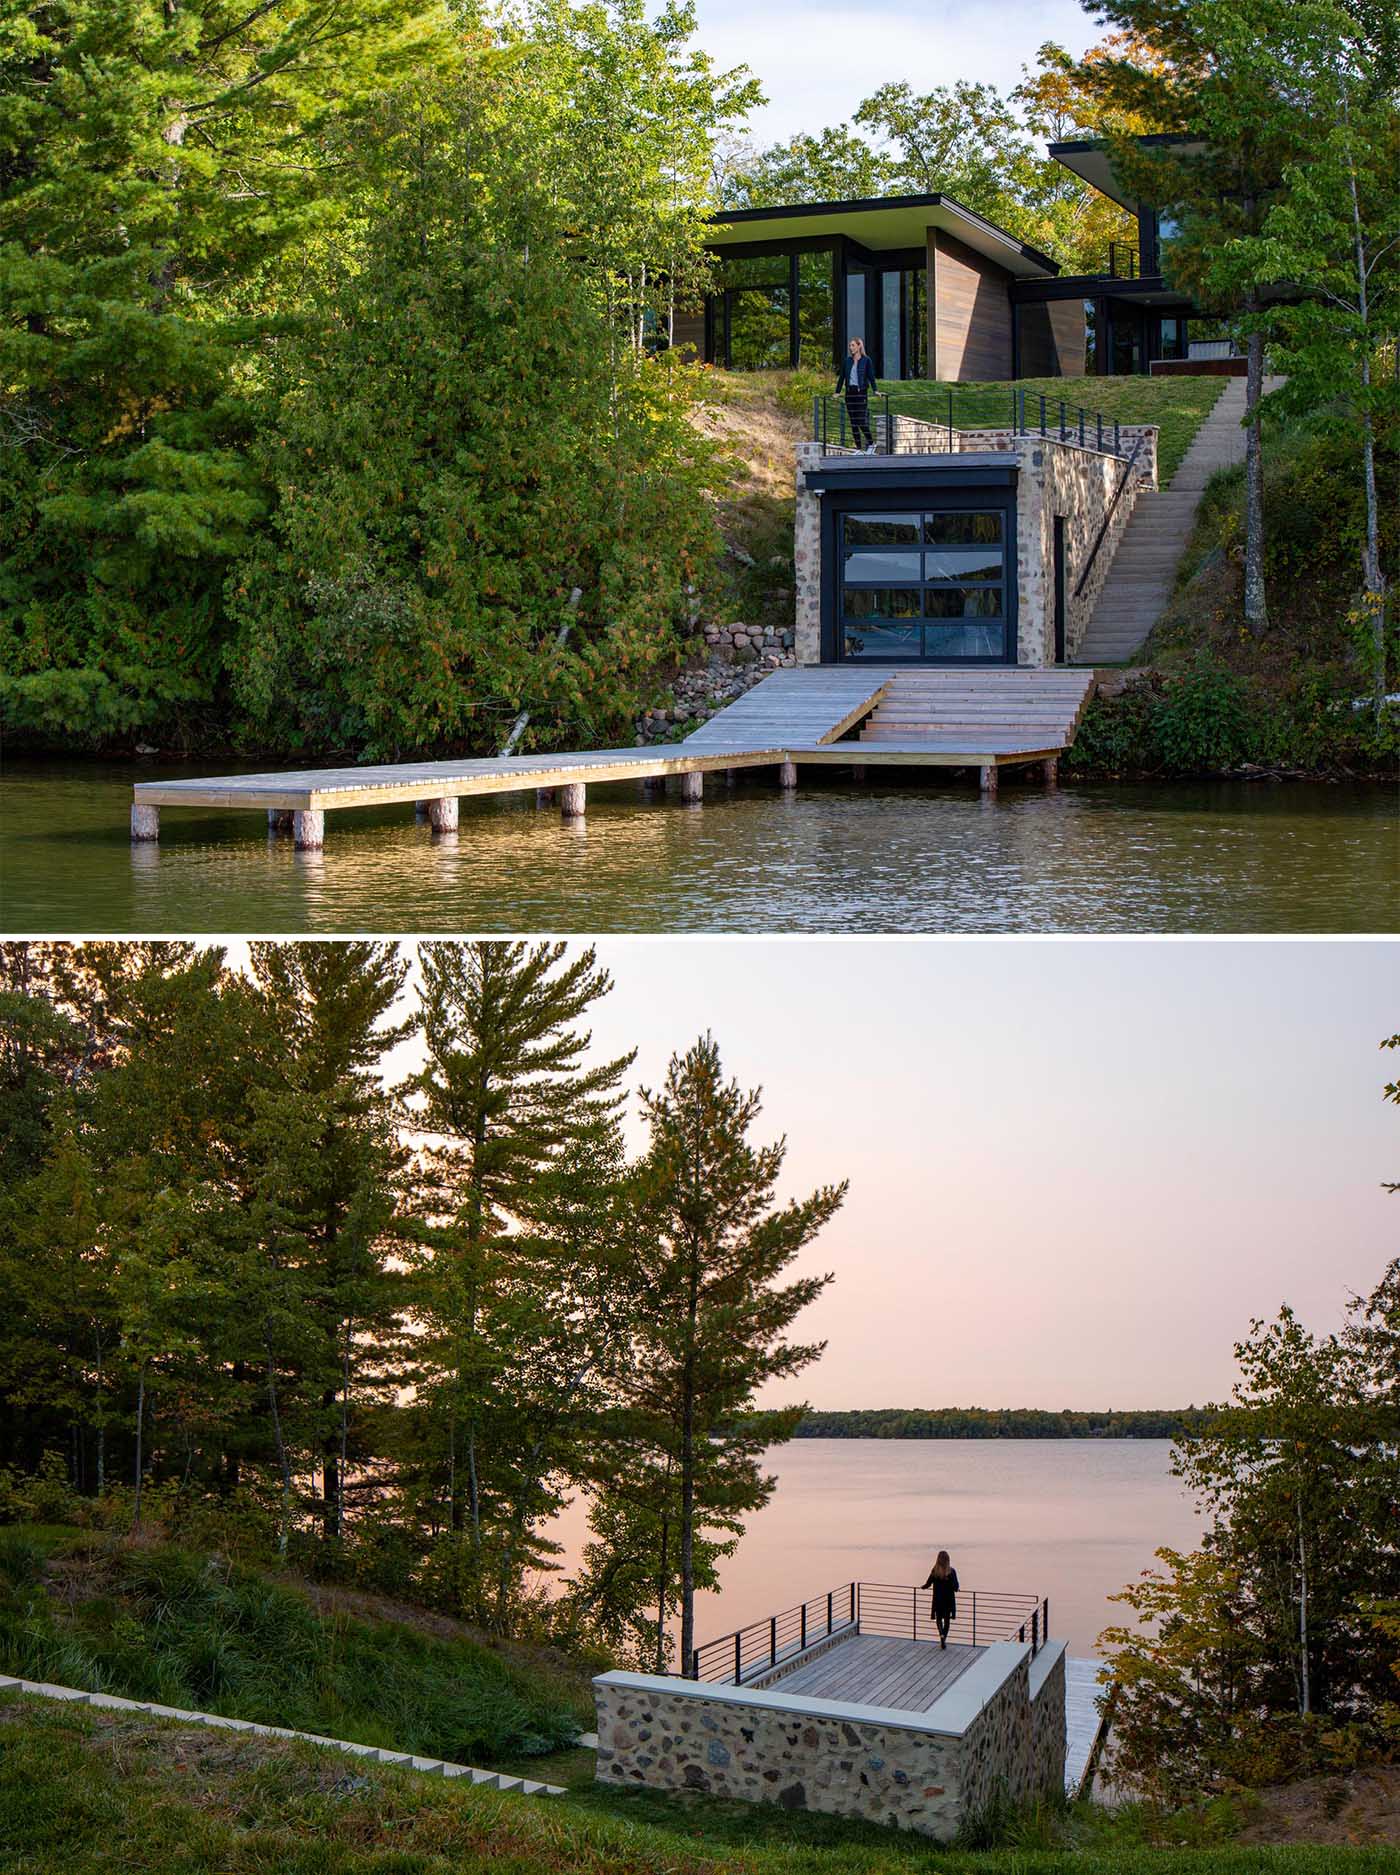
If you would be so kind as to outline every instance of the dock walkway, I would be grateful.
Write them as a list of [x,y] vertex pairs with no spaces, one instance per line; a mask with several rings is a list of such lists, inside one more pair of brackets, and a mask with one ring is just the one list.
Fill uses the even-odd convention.
[[977,767],[983,791],[994,794],[1001,767],[1041,762],[1051,782],[1057,757],[1071,742],[1094,685],[1093,671],[1010,667],[982,670],[822,667],[778,670],[680,742],[650,747],[311,769],[135,783],[130,827],[133,841],[157,841],[162,806],[263,810],[273,831],[289,831],[300,848],[320,848],[327,811],[401,803],[414,805],[439,833],[456,829],[460,799],[533,790],[540,805],[556,800],[565,819],[585,814],[587,784],[631,780],[663,785],[668,776],[680,777],[682,800],[700,802],[705,773],[777,766],[781,786],[795,787],[798,763]]

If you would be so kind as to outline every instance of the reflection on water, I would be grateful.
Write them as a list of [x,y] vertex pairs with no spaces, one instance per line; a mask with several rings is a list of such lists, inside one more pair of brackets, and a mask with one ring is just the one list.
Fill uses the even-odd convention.
[[[1195,1547],[1202,1527],[1170,1469],[1168,1441],[912,1441],[812,1439],[770,1450],[764,1467],[780,1481],[768,1506],[750,1519],[736,1555],[721,1567],[722,1593],[699,1598],[696,1629],[702,1642],[855,1579],[907,1586],[922,1583],[939,1547],[950,1550],[964,1588],[1040,1594],[1050,1599],[1050,1632],[1077,1654],[1089,1654],[1103,1628],[1125,1616],[1106,1599],[1148,1567],[1158,1546]],[[564,1546],[565,1571],[576,1563],[587,1535],[584,1511],[575,1504],[553,1531]]]
[[1390,785],[1237,784],[1043,788],[1011,777],[997,802],[984,801],[963,777],[853,783],[841,774],[805,772],[798,792],[785,796],[762,774],[728,789],[711,777],[703,808],[621,783],[590,789],[588,819],[566,823],[525,796],[462,803],[460,833],[434,836],[406,807],[328,815],[325,852],[305,855],[267,834],[261,814],[163,808],[160,847],[131,847],[126,836],[131,770],[108,765],[15,764],[4,780],[0,848],[6,929],[24,931],[839,931],[1392,931],[1400,927],[1400,862],[1395,791]]

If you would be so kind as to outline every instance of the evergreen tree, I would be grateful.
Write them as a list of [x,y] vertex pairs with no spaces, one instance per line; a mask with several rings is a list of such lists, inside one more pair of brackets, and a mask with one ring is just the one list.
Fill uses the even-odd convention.
[[389,1268],[404,1157],[397,1135],[398,1113],[382,1074],[382,1057],[412,1031],[412,1021],[391,1019],[409,969],[393,942],[282,943],[263,941],[251,945],[252,975],[265,996],[270,1024],[286,1043],[283,1079],[259,1104],[256,1140],[266,1157],[261,1168],[264,1190],[275,1191],[285,1219],[302,1242],[295,1256],[299,1282],[320,1340],[312,1372],[302,1382],[315,1388],[323,1537],[337,1541],[345,1535],[346,1489],[364,1414],[398,1384],[394,1357],[404,1281]]
[[764,1448],[791,1436],[802,1410],[755,1411],[753,1396],[767,1382],[795,1375],[819,1356],[823,1345],[788,1342],[784,1334],[798,1313],[821,1293],[830,1275],[778,1281],[844,1202],[846,1184],[824,1186],[806,1198],[777,1204],[774,1194],[785,1157],[785,1142],[755,1147],[747,1137],[761,1110],[760,1094],[724,1080],[717,1045],[706,1035],[684,1055],[673,1056],[662,1088],[641,1096],[651,1142],[637,1173],[642,1268],[629,1393],[634,1429],[653,1428],[649,1443],[673,1466],[676,1498],[675,1549],[682,1671],[688,1669],[693,1649],[698,1540],[714,1529],[737,1535],[742,1519],[766,1501],[774,1485],[758,1464]]
[[[569,957],[563,943],[476,942],[421,945],[421,1005],[427,1063],[412,1083],[420,1138],[415,1234],[420,1245],[419,1332],[415,1342],[424,1481],[443,1507],[452,1595],[481,1618],[495,1621],[525,1557],[526,1538],[548,1504],[542,1488],[560,1431],[541,1418],[551,1392],[567,1394],[590,1333],[566,1310],[555,1325],[553,1294],[582,1280],[596,1256],[608,1171],[616,1159],[619,1085],[633,1057],[589,1063],[589,1034],[577,1025],[612,983],[590,947]],[[534,1417],[536,1456],[520,1470],[522,1421]],[[561,1267],[539,1287],[546,1266],[557,1254]]]

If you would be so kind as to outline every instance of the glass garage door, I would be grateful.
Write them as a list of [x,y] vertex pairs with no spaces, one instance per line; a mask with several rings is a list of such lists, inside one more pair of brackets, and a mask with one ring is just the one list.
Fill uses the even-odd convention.
[[838,601],[840,654],[842,659],[1005,662],[1011,655],[1006,597],[1007,572],[1004,515],[1000,510],[844,513],[838,517],[840,568]]

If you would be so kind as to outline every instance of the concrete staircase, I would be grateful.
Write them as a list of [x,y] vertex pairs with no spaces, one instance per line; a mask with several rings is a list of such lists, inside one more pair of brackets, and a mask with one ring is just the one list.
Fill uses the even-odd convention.
[[1150,635],[1173,589],[1177,567],[1191,532],[1196,509],[1208,478],[1221,468],[1244,460],[1246,436],[1241,424],[1245,408],[1245,379],[1231,377],[1208,418],[1202,425],[1168,487],[1139,495],[1074,662],[1085,665],[1125,663]]
[[[0,1690],[106,1710],[144,1714],[171,1721],[260,1736],[302,1741],[325,1749],[448,1779],[467,1779],[472,1786],[531,1796],[555,1797],[566,1794],[564,1787],[414,1754],[404,1753],[209,1713],[173,1708],[155,1702],[142,1702],[76,1688],[0,1675]],[[596,1749],[596,1735],[590,1735]]]

